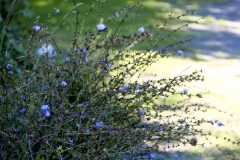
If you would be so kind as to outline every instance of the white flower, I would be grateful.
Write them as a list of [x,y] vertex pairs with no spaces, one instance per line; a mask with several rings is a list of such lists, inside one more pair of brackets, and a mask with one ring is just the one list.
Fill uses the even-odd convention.
[[42,46],[42,47],[37,50],[37,55],[41,56],[44,55],[48,55],[49,58],[52,58],[56,56],[56,53],[53,46],[51,44],[47,44],[45,42]]
[[44,111],[48,110],[49,108],[49,106],[47,105],[42,105],[41,110]]
[[141,34],[145,32],[144,28],[142,27],[137,30],[141,33]]
[[97,28],[99,32],[105,31],[107,28],[104,24],[97,24]]

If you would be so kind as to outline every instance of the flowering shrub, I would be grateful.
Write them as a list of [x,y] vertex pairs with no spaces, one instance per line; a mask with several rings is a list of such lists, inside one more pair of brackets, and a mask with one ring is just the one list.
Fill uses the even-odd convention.
[[[16,76],[12,69],[17,61],[6,61],[2,69],[0,95],[1,109],[0,134],[1,138],[0,149],[1,159],[112,159],[121,158],[128,155],[132,158],[141,158],[146,157],[150,159],[162,158],[152,153],[160,150],[165,151],[169,148],[176,148],[182,145],[189,145],[193,146],[200,145],[205,146],[197,141],[196,135],[209,136],[215,136],[205,132],[200,126],[206,123],[224,127],[223,123],[217,120],[196,118],[191,114],[215,108],[205,104],[189,104],[182,101],[169,104],[163,103],[161,99],[167,99],[171,96],[180,95],[184,98],[203,98],[200,93],[193,93],[184,85],[188,82],[203,81],[200,70],[186,75],[182,73],[175,77],[167,79],[141,81],[141,79],[133,80],[134,75],[140,76],[146,69],[146,67],[154,63],[160,58],[171,56],[182,56],[183,52],[178,48],[178,44],[187,42],[191,39],[184,40],[165,46],[160,45],[162,41],[192,23],[198,22],[198,20],[184,24],[162,38],[159,31],[164,29],[170,21],[176,20],[193,13],[189,11],[179,16],[170,16],[161,24],[157,24],[151,28],[145,28],[141,26],[133,26],[136,32],[127,29],[123,34],[117,31],[129,16],[134,7],[138,14],[142,6],[142,2],[138,1],[113,13],[106,21],[96,22],[92,28],[88,28],[85,32],[81,32],[84,25],[84,20],[80,21],[79,8],[85,4],[74,2],[74,7],[69,13],[76,14],[75,32],[66,36],[72,36],[72,41],[68,48],[62,49],[59,42],[53,38],[53,34],[57,34],[57,30],[65,26],[57,26],[52,33],[48,28],[48,23],[39,24],[37,19],[34,25],[30,36],[29,46],[24,55],[17,59],[26,62],[20,66],[21,76]],[[121,19],[117,28],[109,28],[106,22],[114,22],[117,18]],[[143,43],[147,43],[149,47],[144,50],[134,51],[134,47]],[[104,5],[105,1],[101,0],[96,4]],[[59,13],[60,9],[56,8],[54,12]],[[40,37],[44,37],[44,42],[40,41]]]

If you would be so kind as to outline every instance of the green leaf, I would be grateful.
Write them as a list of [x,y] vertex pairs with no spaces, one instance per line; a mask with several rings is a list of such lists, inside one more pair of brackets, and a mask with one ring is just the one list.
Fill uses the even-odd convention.
[[20,146],[23,151],[27,153],[28,152],[27,148],[27,144],[21,141],[20,142]]
[[23,125],[25,125],[29,123],[29,121],[25,119],[19,118],[15,118]]

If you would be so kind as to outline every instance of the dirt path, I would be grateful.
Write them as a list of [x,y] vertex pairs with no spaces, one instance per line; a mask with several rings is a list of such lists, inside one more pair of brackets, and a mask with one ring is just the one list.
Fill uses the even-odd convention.
[[198,54],[196,58],[202,59],[225,58],[240,58],[240,0],[230,0],[224,3],[218,4],[212,4],[200,9],[197,13],[201,16],[205,17],[205,22],[198,24],[190,26],[191,31],[196,35],[195,40],[191,42],[190,46],[196,48]]

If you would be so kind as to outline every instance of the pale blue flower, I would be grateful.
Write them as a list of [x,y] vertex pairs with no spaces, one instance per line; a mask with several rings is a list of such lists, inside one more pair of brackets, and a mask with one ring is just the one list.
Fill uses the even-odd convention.
[[70,59],[71,58],[67,57],[63,60],[66,62],[70,61]]
[[67,86],[67,83],[64,81],[62,81],[60,85],[63,87]]
[[71,143],[73,143],[73,140],[70,138],[68,138],[68,142]]
[[144,28],[142,27],[137,30],[142,34],[145,32]]
[[103,24],[97,24],[97,28],[99,32],[102,32],[106,30],[108,28]]
[[84,107],[88,105],[88,102],[83,102],[80,104]]
[[153,154],[150,154],[149,157],[151,159],[155,159],[157,157]]
[[41,27],[36,25],[37,26],[33,26],[32,29],[35,33],[36,32],[40,31]]
[[126,91],[128,87],[128,85],[125,85],[118,90],[122,91]]
[[142,115],[144,115],[146,113],[145,110],[142,109],[138,112]]
[[81,51],[84,55],[85,53],[86,55],[87,51],[86,49],[82,49]]
[[21,95],[20,98],[21,100],[25,100],[26,99],[24,95]]
[[103,124],[103,122],[101,121],[97,121],[96,123],[96,127],[98,127],[98,128],[102,126]]
[[13,74],[13,71],[8,71],[8,74],[11,75]]
[[138,84],[137,83],[136,90],[138,90],[142,87]]
[[13,130],[16,134],[19,130],[18,128],[14,128]]
[[217,122],[218,127],[224,126],[224,124],[223,123],[219,121],[218,124]]
[[188,89],[186,88],[183,89],[183,94],[187,94],[188,93]]
[[60,10],[57,8],[55,9],[55,13],[59,13]]
[[164,128],[160,127],[158,128],[158,132],[160,132],[164,130],[162,129]]
[[20,112],[21,114],[25,114],[26,113],[26,109],[21,109]]
[[77,52],[77,48],[75,47],[74,46],[73,52]]
[[180,125],[178,129],[180,130],[184,128],[183,125]]
[[86,56],[85,58],[85,62],[88,62],[88,58]]
[[49,109],[49,106],[47,105],[42,105],[41,108],[42,111],[45,111]]
[[113,65],[110,63],[108,63],[108,67],[111,67]]
[[179,50],[178,49],[177,54],[181,56],[182,54],[183,56],[183,51]]
[[48,110],[46,110],[44,111],[43,112],[46,117],[48,117],[50,116],[50,112]]
[[115,17],[119,17],[119,15],[117,11],[115,14]]
[[6,66],[7,69],[10,69],[12,66],[9,62]]

